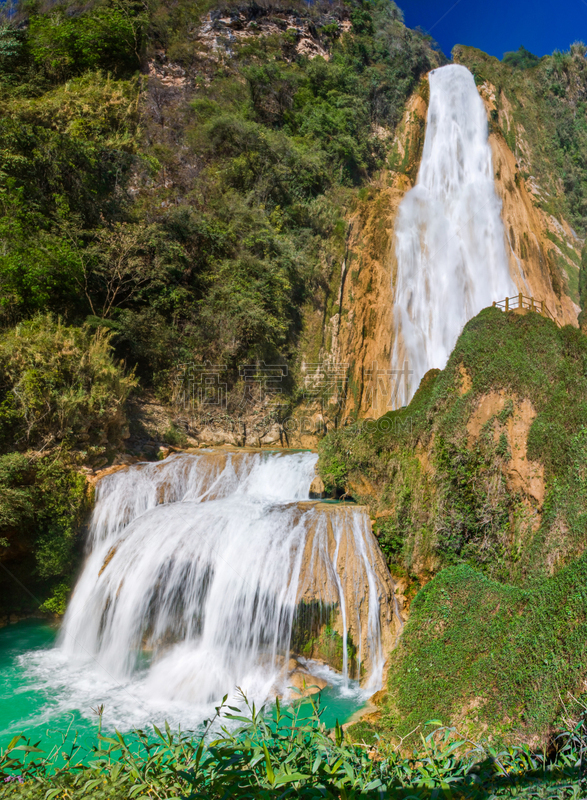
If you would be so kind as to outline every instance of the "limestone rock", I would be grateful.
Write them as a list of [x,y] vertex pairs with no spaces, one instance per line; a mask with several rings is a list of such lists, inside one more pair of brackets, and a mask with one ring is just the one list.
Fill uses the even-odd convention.
[[274,424],[269,431],[259,438],[259,444],[264,445],[281,444],[281,433],[279,425]]
[[[330,621],[331,633],[329,637],[331,648],[320,648],[321,632],[315,630],[309,653],[307,647],[303,652],[305,657],[322,660],[334,669],[341,670],[343,654],[341,645],[344,631],[340,605],[340,592],[344,595],[346,608],[357,608],[357,613],[350,614],[346,621],[348,639],[361,654],[361,675],[357,674],[357,662],[349,652],[349,676],[354,679],[369,675],[376,662],[377,654],[369,634],[369,614],[373,612],[372,604],[376,604],[380,627],[382,652],[386,653],[392,651],[403,624],[399,602],[397,610],[394,597],[395,586],[382,553],[372,532],[370,520],[366,507],[337,504],[322,504],[317,506],[309,503],[297,502],[298,513],[310,508],[317,513],[309,529],[302,558],[297,599],[309,609],[320,599],[324,607],[333,610]],[[338,581],[333,580],[332,558],[335,551],[340,564],[345,564]],[[356,597],[361,597],[360,606],[356,606]]]
[[294,695],[299,696],[306,697],[317,693],[323,689],[328,685],[327,681],[312,674],[304,668],[298,666],[290,675],[288,679],[288,686],[299,690],[300,694],[294,693]]
[[374,694],[369,698],[370,703],[376,706],[381,705],[384,701],[387,695],[387,691],[385,689],[381,689]]
[[316,475],[313,480],[310,487],[310,499],[321,499],[326,496],[326,492],[324,483],[320,476]]

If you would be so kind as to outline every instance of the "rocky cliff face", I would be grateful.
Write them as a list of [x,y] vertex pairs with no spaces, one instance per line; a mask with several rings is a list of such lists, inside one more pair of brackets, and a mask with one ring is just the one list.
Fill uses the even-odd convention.
[[[349,677],[361,679],[381,673],[389,653],[394,646],[403,624],[401,605],[395,595],[396,588],[382,554],[372,533],[367,508],[354,506],[318,504],[298,504],[304,510],[311,509],[312,523],[305,544],[298,591],[298,600],[301,610],[316,608],[319,600],[321,609],[331,610],[321,620],[319,615],[312,620],[306,613],[306,636],[294,636],[294,647],[301,655],[325,661],[338,670],[343,670],[343,646],[347,647]],[[339,578],[331,571],[333,562],[344,566]],[[332,648],[333,632],[339,647]],[[331,633],[325,635],[325,627],[330,628]]]
[[527,288],[552,303],[552,310],[561,324],[575,324],[580,299],[578,282],[584,236],[584,177],[586,166],[581,105],[586,95],[585,47],[576,43],[565,53],[556,53],[542,60],[532,68],[514,68],[473,48],[461,46],[455,48],[454,59],[472,71],[487,109],[496,178],[496,187],[504,205],[503,212],[512,272],[521,292]]
[[[338,255],[341,267],[334,269],[325,301],[305,310],[301,383],[317,361],[333,370],[348,370],[348,384],[344,393],[315,403],[304,398],[288,431],[277,424],[260,429],[253,413],[246,429],[204,428],[192,443],[315,447],[323,435],[350,418],[377,419],[391,409],[391,393],[401,392],[402,375],[398,375],[390,382],[377,379],[390,367],[394,333],[393,309],[396,268],[394,225],[399,203],[416,182],[424,140],[429,89],[425,78],[408,101],[402,120],[388,144],[389,159],[377,179],[358,193],[348,211],[345,247]],[[515,155],[505,133],[515,125],[506,92],[485,79],[478,87],[488,114],[496,191],[501,201],[510,273],[519,292],[543,301],[560,325],[578,325],[578,265],[583,242],[556,204],[546,211],[544,191],[528,173],[532,169],[533,151],[525,139],[523,127],[518,126]],[[229,21],[217,20],[214,28]],[[525,153],[523,164],[519,152]]]
[[[499,126],[493,123],[489,138],[493,156],[496,190],[502,202],[502,217],[505,229],[511,275],[519,291],[528,296],[544,300],[560,324],[576,325],[580,308],[578,304],[578,260],[580,256],[582,241],[573,230],[564,216],[557,217],[544,211],[537,203],[539,188],[530,180],[526,181],[520,172],[520,167]],[[490,120],[497,119],[503,127],[509,128],[513,124],[509,118],[507,97],[503,96],[501,110],[497,108],[496,88],[487,81],[479,87]],[[520,130],[519,141],[531,158],[527,145]]]
[[347,251],[343,265],[339,293],[340,301],[338,313],[330,319],[330,352],[337,363],[349,365],[350,390],[346,400],[345,415],[377,418],[390,409],[389,386],[377,384],[377,375],[390,367],[394,325],[393,315],[394,289],[397,265],[394,242],[394,223],[400,201],[415,183],[423,145],[427,107],[428,85],[426,79],[410,99],[392,145],[387,167],[357,206],[349,221],[350,231]]
[[[324,322],[323,353],[335,363],[349,365],[349,388],[341,417],[377,418],[390,410],[389,397],[374,387],[373,370],[389,370],[393,339],[393,310],[396,267],[394,225],[398,207],[404,195],[415,184],[422,151],[426,122],[428,87],[425,79],[409,101],[402,122],[395,135],[388,164],[349,217],[347,247],[335,289],[338,295],[336,313]],[[501,201],[510,273],[519,292],[543,301],[560,324],[578,325],[578,265],[583,242],[560,210],[550,214],[542,207],[540,189],[532,178],[525,178],[523,168],[531,169],[533,153],[524,138],[524,129],[518,131],[518,146],[526,153],[526,163],[521,165],[502,132],[513,125],[504,91],[498,105],[495,86],[486,80],[478,87],[488,113],[496,191]]]

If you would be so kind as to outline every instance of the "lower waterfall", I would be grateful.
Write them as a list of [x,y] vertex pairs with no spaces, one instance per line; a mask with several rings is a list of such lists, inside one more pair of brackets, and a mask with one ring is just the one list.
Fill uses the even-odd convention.
[[341,680],[358,679],[369,694],[382,686],[384,662],[401,627],[391,578],[372,532],[366,508],[308,500],[317,456],[311,453],[208,452],[174,455],[160,463],[135,465],[100,479],[88,539],[88,556],[65,615],[59,641],[59,651],[70,667],[100,671],[110,680],[134,692],[139,683],[141,697],[168,709],[174,705],[205,709],[240,687],[250,699],[260,703],[278,694],[287,695],[290,670],[308,654],[308,638],[326,628],[342,647]]
[[429,73],[430,96],[423,154],[416,185],[403,199],[399,207],[395,227],[397,270],[394,311],[396,329],[391,366],[401,373],[406,361],[411,377],[409,390],[399,404],[410,400],[425,373],[432,368],[443,369],[465,323],[485,307],[518,291],[509,273],[500,201],[495,192],[491,150],[488,141],[487,115],[472,74],[462,65],[447,65]]

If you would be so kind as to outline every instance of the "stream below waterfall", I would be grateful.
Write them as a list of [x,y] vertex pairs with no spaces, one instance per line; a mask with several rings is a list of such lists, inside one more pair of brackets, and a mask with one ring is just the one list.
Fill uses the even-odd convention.
[[238,705],[240,688],[255,704],[272,703],[277,695],[287,702],[299,696],[292,686],[319,684],[326,725],[346,721],[382,685],[384,661],[402,627],[392,581],[372,533],[366,508],[309,500],[317,456],[308,452],[207,451],[171,456],[163,462],[137,464],[101,478],[96,488],[96,500],[87,538],[85,561],[60,628],[39,620],[28,620],[0,629],[0,745],[19,732],[55,745],[68,725],[88,742],[98,726],[94,708],[104,705],[103,723],[106,730],[127,731],[155,724],[197,730],[226,693]]
[[[201,711],[183,707],[160,706],[148,696],[143,679],[139,676],[125,684],[110,680],[106,675],[96,672],[71,669],[55,647],[58,634],[56,627],[39,620],[26,620],[0,629],[0,747],[4,747],[16,734],[23,734],[36,742],[47,752],[63,743],[63,734],[69,730],[68,742],[77,736],[77,743],[87,750],[94,744],[98,721],[92,709],[104,704],[104,727],[112,732],[115,728],[123,733],[135,728],[149,729],[152,724],[163,725],[166,719],[173,730],[199,730],[203,719]],[[321,720],[330,728],[338,721],[342,724],[365,705],[367,693],[353,680],[345,688],[343,679],[337,672],[322,667],[331,684],[320,693],[320,705],[325,710]]]

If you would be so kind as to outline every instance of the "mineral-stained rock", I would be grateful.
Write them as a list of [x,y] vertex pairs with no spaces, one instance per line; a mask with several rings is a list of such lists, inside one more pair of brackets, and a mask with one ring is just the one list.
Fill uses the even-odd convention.
[[[298,587],[298,602],[307,609],[320,605],[327,613],[323,623],[338,640],[338,646],[330,653],[313,651],[323,638],[313,636],[301,654],[309,658],[320,658],[339,671],[342,667],[343,650],[342,646],[346,622],[347,644],[355,648],[354,656],[349,655],[348,671],[350,677],[362,679],[378,671],[383,678],[383,662],[394,646],[402,626],[402,621],[394,594],[395,587],[384,558],[373,535],[367,508],[360,506],[346,506],[342,504],[316,504],[306,525],[310,527],[305,543]],[[377,604],[378,625],[374,626],[372,618],[370,604]],[[345,568],[339,570],[337,579],[331,565],[335,562]],[[309,503],[297,503],[300,512],[313,505]]]
[[323,499],[326,495],[325,486],[323,481],[317,474],[311,483],[310,490],[310,499]]
[[305,697],[316,693],[320,691],[328,685],[327,681],[312,674],[304,668],[298,666],[289,676],[287,680],[288,686],[298,690],[300,695],[295,692],[292,694]]

